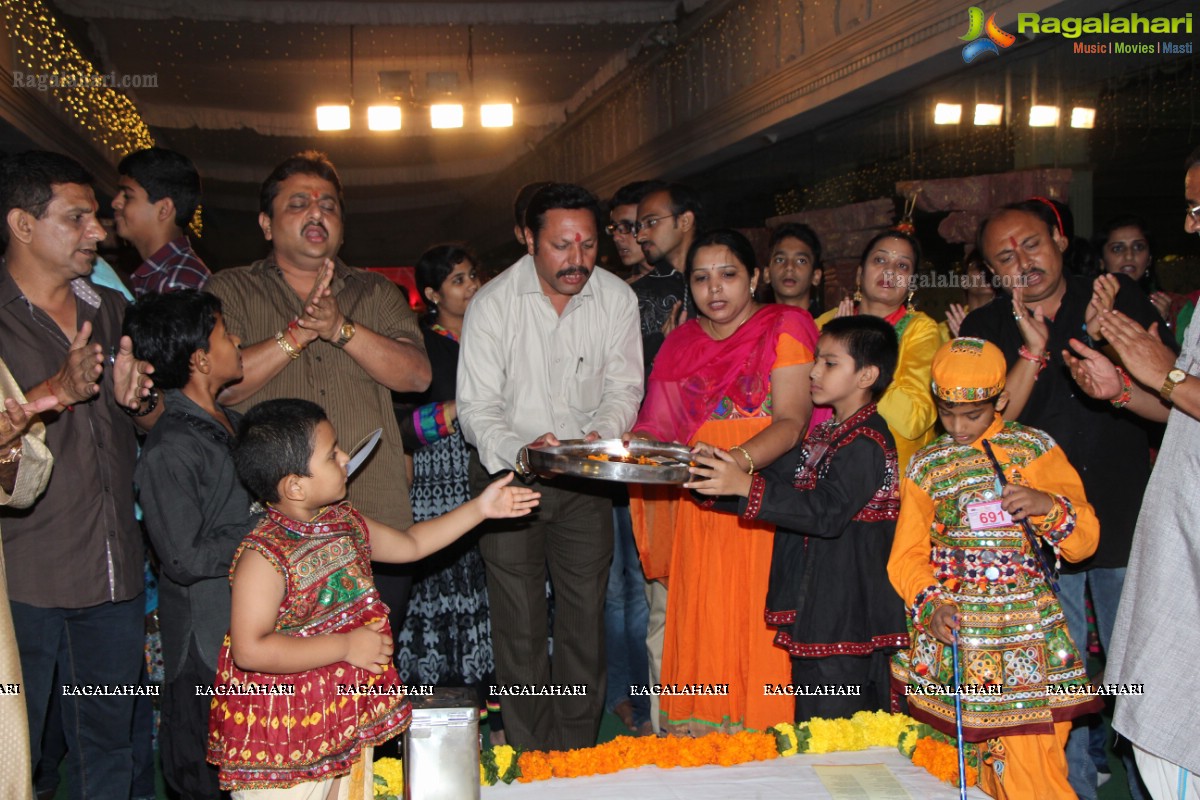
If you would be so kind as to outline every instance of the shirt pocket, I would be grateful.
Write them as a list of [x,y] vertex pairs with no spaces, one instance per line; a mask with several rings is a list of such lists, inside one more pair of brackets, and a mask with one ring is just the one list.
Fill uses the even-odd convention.
[[600,405],[604,384],[605,373],[603,367],[588,371],[586,367],[569,381],[568,402],[570,409],[577,414],[585,415],[589,418],[593,415]]

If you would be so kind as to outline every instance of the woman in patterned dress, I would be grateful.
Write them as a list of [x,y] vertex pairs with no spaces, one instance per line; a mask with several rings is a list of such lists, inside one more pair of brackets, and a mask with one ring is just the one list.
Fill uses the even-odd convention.
[[[414,472],[409,496],[416,522],[446,513],[469,499],[467,446],[456,424],[456,378],[460,336],[466,309],[480,285],[475,256],[459,245],[438,245],[424,252],[415,268],[417,285],[430,310],[430,321],[423,329],[425,347],[434,373],[429,389],[420,395],[400,395],[396,410],[406,450],[413,453]],[[486,687],[493,683],[494,667],[485,572],[477,545],[478,535],[471,533],[448,548],[415,565],[414,582],[405,620],[398,636],[396,664],[404,683],[473,686],[480,694],[481,720],[488,716]],[[491,720],[493,730],[500,731],[498,718]]]

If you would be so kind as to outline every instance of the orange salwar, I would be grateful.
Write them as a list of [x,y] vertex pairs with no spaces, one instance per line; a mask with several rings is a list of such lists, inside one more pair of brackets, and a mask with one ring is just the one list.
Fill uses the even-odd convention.
[[1054,723],[1055,734],[1023,735],[1000,737],[999,742],[1005,753],[1002,778],[987,763],[981,766],[979,777],[980,788],[989,795],[1000,800],[1073,800],[1077,796],[1068,783],[1068,770],[1065,749],[1072,721]]
[[[659,703],[662,722],[668,732],[698,735],[716,731],[762,730],[794,716],[794,699],[786,695],[766,697],[763,685],[791,683],[789,654],[773,645],[775,631],[765,624],[764,613],[773,545],[774,526],[743,522],[739,517],[702,508],[681,488],[630,485],[631,509],[648,580],[659,576],[663,560],[669,557],[668,602],[662,672],[663,685],[728,685],[728,695],[703,694],[662,696]],[[693,438],[724,449],[746,441],[770,424],[770,417],[708,420]]]

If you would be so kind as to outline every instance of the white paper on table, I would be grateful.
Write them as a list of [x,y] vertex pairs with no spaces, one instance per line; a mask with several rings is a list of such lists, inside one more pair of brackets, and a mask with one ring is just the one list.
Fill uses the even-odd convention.
[[811,767],[833,800],[912,800],[911,796],[900,783],[887,766],[882,764],[858,764],[856,765],[815,765]]

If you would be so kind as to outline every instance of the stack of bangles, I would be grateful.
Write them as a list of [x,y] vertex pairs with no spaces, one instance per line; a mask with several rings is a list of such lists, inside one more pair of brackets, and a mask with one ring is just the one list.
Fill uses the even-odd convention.
[[1121,393],[1110,401],[1113,406],[1119,409],[1123,408],[1129,403],[1132,398],[1132,381],[1128,373],[1121,366],[1116,366],[1115,369],[1121,381]]
[[1048,364],[1049,360],[1049,353],[1044,351],[1040,355],[1036,355],[1025,346],[1023,344],[1019,349],[1018,354],[1021,359],[1034,363],[1038,365],[1034,380]]
[[275,335],[275,339],[280,348],[288,355],[289,359],[294,360],[299,358],[304,347],[300,345],[293,332],[298,328],[298,321],[293,319],[288,325],[286,329],[280,331]]

